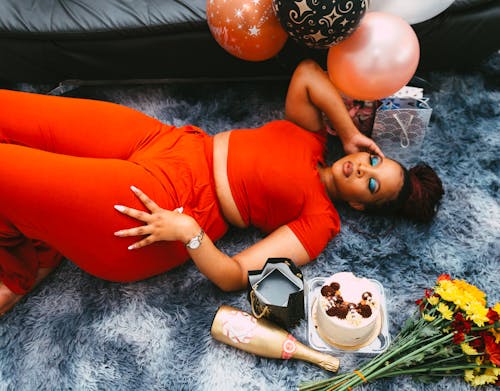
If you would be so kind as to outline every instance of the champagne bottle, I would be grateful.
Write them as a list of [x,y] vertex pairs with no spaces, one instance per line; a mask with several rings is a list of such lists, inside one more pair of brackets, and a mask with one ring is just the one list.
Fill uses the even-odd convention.
[[337,372],[339,365],[339,359],[330,355],[320,352],[309,347],[296,340],[290,333],[271,322],[264,319],[258,319],[247,313],[230,306],[222,305],[218,310],[214,318],[211,329],[211,334],[214,339],[247,352],[264,357],[280,359],[294,359],[303,360],[317,365],[328,371]]

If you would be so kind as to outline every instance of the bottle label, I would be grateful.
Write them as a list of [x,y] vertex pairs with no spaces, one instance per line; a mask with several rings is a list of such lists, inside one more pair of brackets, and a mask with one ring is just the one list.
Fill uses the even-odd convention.
[[230,339],[235,343],[249,343],[252,339],[255,333],[257,326],[257,322],[255,318],[246,313],[239,311],[231,311],[226,317],[223,321],[222,328],[224,335]]
[[281,358],[284,359],[288,359],[292,358],[294,352],[296,351],[297,347],[296,342],[296,338],[294,337],[290,334],[289,333],[287,337],[285,340],[282,345],[282,353]]

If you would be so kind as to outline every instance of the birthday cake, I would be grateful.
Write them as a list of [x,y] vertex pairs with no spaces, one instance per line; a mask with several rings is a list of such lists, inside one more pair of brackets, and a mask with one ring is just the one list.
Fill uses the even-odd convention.
[[342,272],[333,275],[325,280],[318,294],[316,305],[316,325],[318,333],[326,342],[337,347],[356,348],[364,346],[372,341],[379,332],[381,323],[380,300],[380,291],[376,284],[366,278],[360,278],[349,272]]

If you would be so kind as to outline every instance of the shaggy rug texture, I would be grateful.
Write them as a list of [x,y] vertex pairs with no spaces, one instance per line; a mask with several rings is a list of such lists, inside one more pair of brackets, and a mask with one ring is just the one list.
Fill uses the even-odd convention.
[[[261,358],[215,341],[210,334],[212,319],[220,305],[225,304],[250,312],[245,292],[224,293],[207,280],[190,262],[169,273],[136,283],[120,284],[99,280],[83,272],[68,259],[60,267],[11,311],[0,319],[0,390],[294,390],[300,382],[329,377],[329,373],[311,364],[295,360],[285,361]],[[486,292],[490,305],[500,300],[500,208],[499,204],[500,136],[500,56],[496,55],[476,69],[466,73],[439,72],[423,75],[428,84],[425,91],[434,110],[421,153],[421,158],[436,169],[442,178],[446,192],[436,217],[430,225],[418,224],[398,219],[368,216],[338,204],[343,224],[342,230],[317,259],[302,268],[306,280],[346,270],[376,279],[385,286],[390,333],[393,337],[416,308],[414,303],[441,273],[450,273],[453,277],[467,280]],[[132,107],[173,125],[196,124],[212,134],[233,128],[258,126],[269,120],[283,117],[287,81],[172,83],[145,85],[108,85],[78,88],[66,95],[108,100]],[[433,384],[418,383],[408,376],[366,384],[363,390],[467,390],[471,388],[460,378],[445,379]],[[218,245],[225,253],[234,254],[261,238],[261,232],[232,229]],[[341,371],[351,371],[368,358],[348,353],[341,355]],[[296,338],[307,343],[305,319],[290,331]],[[21,85],[17,89],[48,92],[50,87]]]

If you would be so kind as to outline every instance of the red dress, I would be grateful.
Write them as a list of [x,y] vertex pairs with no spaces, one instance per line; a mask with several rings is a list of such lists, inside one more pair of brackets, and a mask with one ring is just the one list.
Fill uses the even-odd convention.
[[215,192],[212,167],[212,138],[198,128],[190,126],[178,128],[166,125],[135,110],[111,103],[80,99],[56,97],[0,90],[0,278],[14,293],[23,294],[30,290],[39,267],[56,266],[64,255],[88,273],[104,279],[123,282],[144,279],[171,269],[189,258],[184,244],[177,242],[159,242],[141,249],[131,251],[126,248],[138,238],[117,238],[113,233],[119,229],[137,226],[138,222],[114,210],[113,205],[122,204],[145,210],[143,206],[130,190],[131,185],[136,185],[165,209],[184,208],[184,212],[194,217],[212,239],[217,240],[226,232],[227,226],[222,216]]
[[233,130],[230,135],[227,168],[228,178],[234,200],[245,223],[261,229],[265,232],[270,232],[283,225],[288,225],[303,245],[311,259],[315,259],[328,243],[340,230],[340,219],[319,177],[317,166],[324,165],[325,135],[307,131],[288,121],[273,121],[257,129],[243,130]]

